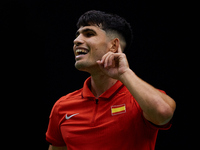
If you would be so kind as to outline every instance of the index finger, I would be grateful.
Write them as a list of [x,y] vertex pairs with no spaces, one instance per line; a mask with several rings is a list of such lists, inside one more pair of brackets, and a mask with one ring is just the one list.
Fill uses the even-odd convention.
[[118,53],[123,53],[120,45],[118,48]]

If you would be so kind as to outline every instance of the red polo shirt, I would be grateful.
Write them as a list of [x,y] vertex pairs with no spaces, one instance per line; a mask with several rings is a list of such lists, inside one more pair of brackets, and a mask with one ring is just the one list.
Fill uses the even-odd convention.
[[139,150],[154,150],[158,131],[160,129],[165,130],[170,128],[171,124],[169,123],[163,126],[158,126],[154,125],[148,121],[143,117],[143,113],[138,103],[123,84],[119,81],[109,89],[100,96],[97,101],[92,93],[89,88],[91,84],[91,78],[88,78],[85,82],[83,88],[60,98],[54,105],[50,115],[50,118],[47,132],[46,133],[46,140],[54,146],[66,146],[70,150],[92,150],[96,149],[109,150],[114,150],[119,149],[128,150],[132,149]]

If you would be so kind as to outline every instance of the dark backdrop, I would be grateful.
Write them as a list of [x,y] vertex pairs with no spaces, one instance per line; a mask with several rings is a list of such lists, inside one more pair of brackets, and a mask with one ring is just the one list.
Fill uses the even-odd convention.
[[[189,142],[191,138],[190,123],[190,117],[189,112],[193,109],[188,106],[187,99],[185,95],[188,91],[187,80],[182,80],[186,77],[185,71],[188,65],[185,60],[188,42],[187,30],[189,4],[172,0],[166,1],[150,1],[146,0],[120,1],[106,1],[108,2],[86,0],[82,1],[52,0],[12,0],[1,3],[1,34],[2,38],[1,42],[3,53],[1,58],[5,58],[3,62],[3,80],[5,84],[7,102],[6,106],[10,106],[6,114],[10,117],[6,117],[6,127],[11,138],[7,138],[11,142],[17,142],[17,145],[27,149],[47,149],[48,145],[45,140],[45,134],[48,123],[48,119],[52,106],[61,96],[78,89],[82,87],[84,80],[90,75],[86,73],[77,71],[74,67],[74,56],[72,48],[76,30],[76,22],[80,15],[89,10],[94,9],[118,14],[126,19],[131,25],[133,29],[134,39],[131,50],[126,52],[131,69],[141,78],[154,86],[167,92],[177,103],[177,108],[174,116],[172,129],[165,131],[160,131],[158,137],[156,146],[156,150],[181,149],[189,149],[191,145]],[[19,138],[23,134],[23,139]]]

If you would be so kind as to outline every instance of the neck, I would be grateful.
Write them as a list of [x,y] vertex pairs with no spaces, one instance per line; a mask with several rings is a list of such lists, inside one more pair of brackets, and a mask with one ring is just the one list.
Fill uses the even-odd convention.
[[114,85],[117,81],[117,80],[104,75],[91,75],[91,90],[95,97],[97,98],[107,90]]

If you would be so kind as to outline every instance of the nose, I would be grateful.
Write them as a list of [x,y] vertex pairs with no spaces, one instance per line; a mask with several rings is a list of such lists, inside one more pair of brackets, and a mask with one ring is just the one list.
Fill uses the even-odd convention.
[[77,46],[78,46],[84,43],[84,41],[82,37],[81,36],[80,34],[77,38],[76,36],[76,39],[74,41],[74,45]]

